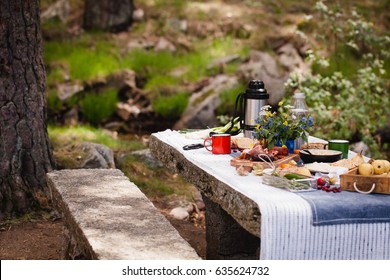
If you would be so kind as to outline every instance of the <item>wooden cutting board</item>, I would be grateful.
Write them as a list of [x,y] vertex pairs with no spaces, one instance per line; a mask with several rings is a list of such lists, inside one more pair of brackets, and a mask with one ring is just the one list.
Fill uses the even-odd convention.
[[[241,166],[246,167],[252,167],[259,164],[263,166],[263,168],[270,168],[270,165],[267,163],[260,161],[254,161],[243,159],[233,158],[230,163],[231,165],[232,166],[237,167]],[[287,163],[292,160],[296,160],[300,157],[299,156],[298,154],[289,154],[289,155],[281,159],[276,160],[278,161],[272,161],[276,168],[277,167],[284,163]]]

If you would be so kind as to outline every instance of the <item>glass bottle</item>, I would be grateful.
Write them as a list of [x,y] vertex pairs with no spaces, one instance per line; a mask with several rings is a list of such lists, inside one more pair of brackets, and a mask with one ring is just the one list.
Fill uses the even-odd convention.
[[[293,96],[292,104],[293,108],[291,108],[291,114],[294,119],[298,121],[305,117],[307,118],[309,114],[309,110],[307,105],[305,101],[305,97],[304,93],[300,92],[296,92]],[[295,149],[300,149],[301,147],[304,143],[304,141],[302,137],[298,137],[300,138],[295,139],[294,144]]]

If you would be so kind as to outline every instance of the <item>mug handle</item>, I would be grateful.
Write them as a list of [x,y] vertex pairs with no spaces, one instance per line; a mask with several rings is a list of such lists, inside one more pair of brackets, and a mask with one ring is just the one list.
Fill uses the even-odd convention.
[[324,144],[324,149],[327,149],[328,143],[326,144]]
[[207,147],[206,142],[207,142],[211,141],[212,143],[212,138],[210,137],[206,138],[204,141],[204,145],[205,149],[211,152],[212,152],[212,149],[209,149],[207,148],[211,146],[209,144]]

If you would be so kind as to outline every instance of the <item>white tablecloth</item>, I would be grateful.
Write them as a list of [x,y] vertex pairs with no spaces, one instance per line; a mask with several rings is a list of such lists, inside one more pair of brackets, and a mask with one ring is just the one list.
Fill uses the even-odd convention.
[[251,174],[247,176],[239,176],[234,167],[230,166],[231,155],[214,155],[203,148],[195,150],[184,151],[182,147],[187,144],[198,143],[203,143],[203,140],[190,139],[176,131],[167,130],[153,134],[159,139],[172,146],[182,153],[187,159],[235,190],[247,196],[258,204],[261,214],[261,244],[260,259],[280,259],[284,260],[291,259],[297,260],[318,259],[390,259],[390,223],[350,224],[323,226],[312,226],[312,214],[310,206],[305,200],[291,192],[262,184],[262,177]]

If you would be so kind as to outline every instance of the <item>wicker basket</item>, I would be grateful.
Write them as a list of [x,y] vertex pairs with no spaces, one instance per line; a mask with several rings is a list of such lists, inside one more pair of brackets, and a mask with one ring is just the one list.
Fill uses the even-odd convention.
[[390,176],[379,175],[365,176],[358,174],[357,168],[354,168],[347,173],[340,175],[340,184],[343,190],[352,191],[356,191],[362,193],[373,193],[390,194]]

